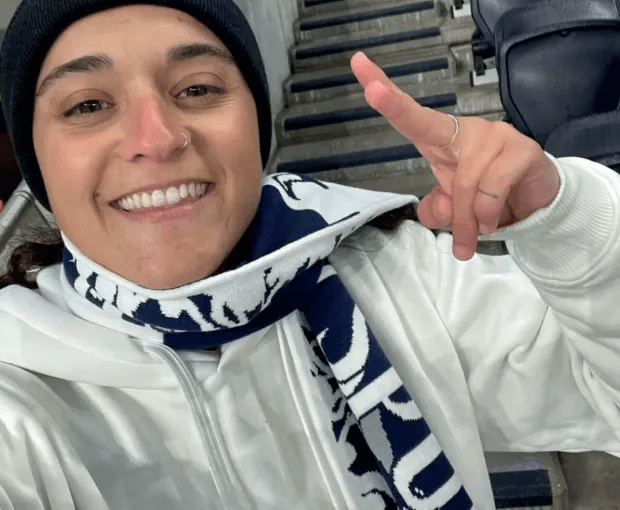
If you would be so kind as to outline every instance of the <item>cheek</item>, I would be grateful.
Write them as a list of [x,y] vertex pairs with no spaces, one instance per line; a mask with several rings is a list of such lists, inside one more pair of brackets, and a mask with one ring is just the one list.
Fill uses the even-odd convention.
[[57,211],[57,205],[62,203],[63,195],[67,193],[73,184],[67,175],[70,170],[70,166],[67,161],[69,152],[65,147],[63,141],[56,136],[52,135],[48,130],[40,129],[35,129],[34,139],[35,151],[50,202],[57,217],[61,211]]
[[260,196],[260,186],[263,172],[256,110],[253,101],[250,97],[228,115],[223,116],[219,137],[222,142],[219,147],[220,157],[226,161],[227,174],[226,178],[234,183],[233,188],[236,192],[238,202],[245,203],[245,210],[255,212],[256,204]]
[[77,140],[73,137],[59,133],[35,136],[35,151],[47,189],[51,192],[58,189],[79,189],[87,182],[95,177],[93,170],[97,168],[97,158],[101,158],[92,139],[85,141]]
[[67,221],[74,222],[76,210],[82,209],[84,213],[88,214],[88,209],[96,190],[98,160],[97,151],[93,144],[82,143],[57,134],[38,137],[35,148],[41,171],[52,209],[60,227],[70,231]]
[[243,196],[239,198],[245,204],[246,212],[251,220],[256,211],[261,193],[261,183],[263,174],[262,161],[260,150],[260,146],[253,137],[242,136],[239,141],[238,148],[236,152],[236,159],[233,163],[236,172],[235,179]]
[[262,165],[258,135],[258,131],[254,129],[249,119],[243,118],[235,125],[231,125],[226,135],[226,148],[227,152],[226,156],[229,160],[244,164],[246,169],[251,166],[253,168],[258,166],[262,173]]

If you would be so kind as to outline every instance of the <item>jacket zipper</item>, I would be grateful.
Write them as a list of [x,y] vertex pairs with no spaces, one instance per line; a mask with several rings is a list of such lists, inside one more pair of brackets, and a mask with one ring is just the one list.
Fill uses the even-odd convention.
[[235,491],[230,471],[224,459],[222,442],[217,433],[214,424],[208,405],[201,396],[201,392],[194,378],[185,364],[173,349],[160,343],[152,341],[140,341],[146,352],[153,354],[161,359],[170,367],[180,384],[185,396],[192,415],[208,460],[211,473],[219,496],[226,510],[238,510],[242,508],[250,508],[248,504],[242,504],[240,491]]

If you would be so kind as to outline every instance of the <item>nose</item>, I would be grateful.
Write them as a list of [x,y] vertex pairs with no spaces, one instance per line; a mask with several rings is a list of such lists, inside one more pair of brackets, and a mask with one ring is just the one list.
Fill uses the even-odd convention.
[[136,161],[143,158],[157,162],[162,162],[168,160],[174,151],[183,146],[185,139],[182,134],[182,130],[173,112],[156,97],[141,97],[133,100],[129,106],[125,120],[126,126],[125,135],[120,148],[121,156],[128,161]]

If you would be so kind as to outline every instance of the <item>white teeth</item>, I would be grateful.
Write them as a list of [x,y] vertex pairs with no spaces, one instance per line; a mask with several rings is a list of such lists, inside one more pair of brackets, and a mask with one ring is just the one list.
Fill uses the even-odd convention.
[[166,197],[165,193],[161,190],[155,190],[152,194],[152,206],[155,207],[160,207],[166,205]]
[[147,193],[143,193],[141,198],[142,200],[142,206],[146,208],[151,207],[152,205],[151,195],[150,195]]
[[181,200],[180,192],[178,188],[174,187],[171,187],[167,189],[166,194],[166,201],[168,205],[174,205],[180,202]]
[[184,199],[188,197],[189,195],[188,187],[186,184],[182,184],[179,188],[179,191],[181,199]]
[[174,205],[189,197],[195,198],[202,197],[206,192],[208,186],[204,183],[197,184],[195,183],[183,184],[178,187],[170,187],[166,190],[154,190],[151,194],[145,193],[139,194],[137,193],[131,196],[121,199],[118,203],[121,208],[127,211],[131,211],[138,208],[161,207],[167,205]]

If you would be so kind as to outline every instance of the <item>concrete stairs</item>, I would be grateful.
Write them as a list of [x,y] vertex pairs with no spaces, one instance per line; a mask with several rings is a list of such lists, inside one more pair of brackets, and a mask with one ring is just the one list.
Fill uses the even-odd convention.
[[[374,5],[349,9],[349,18],[333,13],[315,15],[297,24],[295,31],[299,43],[292,51],[293,70],[298,72],[308,69],[316,70],[320,68],[346,63],[354,51],[364,50],[371,59],[377,56],[455,44],[469,40],[473,29],[471,17],[452,18],[441,3],[435,6],[429,0],[414,2],[401,0],[397,3],[387,3],[378,8]],[[377,17],[367,20],[327,26],[321,26],[327,22],[345,21],[349,19],[364,19],[372,14]]]
[[368,106],[349,66],[350,57],[361,49],[387,72],[397,84],[423,105],[457,115],[482,115],[492,119],[505,118],[496,82],[473,86],[471,82],[473,59],[470,42],[475,26],[466,8],[456,11],[443,0],[299,0],[301,16],[295,25],[296,44],[290,51],[292,74],[284,83],[285,107],[277,116],[275,126],[278,150],[270,163],[268,171],[288,171],[309,174],[321,179],[372,189],[406,192],[422,196],[432,188],[433,178],[427,164],[410,143],[392,129],[384,119]]

